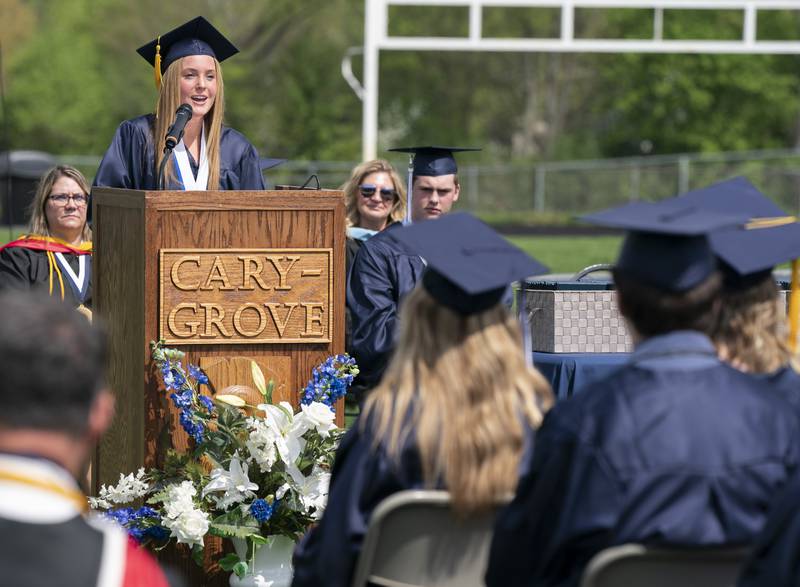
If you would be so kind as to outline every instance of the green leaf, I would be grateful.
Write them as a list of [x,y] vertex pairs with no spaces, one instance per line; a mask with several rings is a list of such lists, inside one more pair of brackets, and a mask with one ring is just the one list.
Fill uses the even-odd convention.
[[229,553],[219,560],[219,567],[228,572],[232,572],[237,564],[242,562],[240,558],[234,553]]
[[258,545],[262,545],[267,544],[268,541],[267,538],[259,534],[250,537],[251,542],[254,544]]
[[191,555],[193,560],[198,566],[203,567],[204,562],[203,557],[204,552],[203,547],[197,545],[192,546],[192,551]]
[[248,570],[248,565],[244,562],[241,561],[234,565],[232,570],[239,578],[243,578]]
[[238,510],[233,510],[214,519],[210,525],[209,530],[212,534],[223,537],[229,537],[246,538],[258,534],[259,528],[258,522],[249,516],[243,518],[241,514]]
[[267,391],[265,377],[262,371],[258,365],[255,361],[251,361],[251,371],[254,382],[257,389],[266,399]]
[[246,525],[220,524],[212,523],[209,527],[209,531],[211,534],[225,538],[240,538],[244,539],[253,536],[254,532],[258,532],[258,527]]

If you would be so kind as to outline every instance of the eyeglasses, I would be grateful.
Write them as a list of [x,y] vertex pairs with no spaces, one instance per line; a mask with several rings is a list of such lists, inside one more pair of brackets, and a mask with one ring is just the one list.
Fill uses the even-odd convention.
[[71,198],[75,205],[79,207],[87,206],[88,200],[88,196],[84,194],[69,194],[64,193],[60,194],[52,194],[47,198],[59,206],[65,206]]
[[[378,190],[376,185],[369,184],[361,184],[359,188],[361,195],[366,198],[370,198],[375,195]],[[379,191],[381,199],[388,201],[394,200],[397,196],[397,190],[390,188],[381,188]]]

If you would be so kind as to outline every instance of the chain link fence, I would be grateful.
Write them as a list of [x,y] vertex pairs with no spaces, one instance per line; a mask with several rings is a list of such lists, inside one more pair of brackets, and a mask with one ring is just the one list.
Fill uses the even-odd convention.
[[[485,165],[460,165],[462,190],[458,208],[491,218],[544,223],[565,221],[577,215],[634,200],[657,200],[739,175],[745,176],[789,213],[800,215],[800,150],[766,150],[758,151],[635,157],[615,159]],[[351,170],[358,162],[321,162],[289,161],[265,173],[269,188],[281,184],[300,186],[307,183],[311,175],[316,175],[322,188],[337,189],[348,179]],[[58,161],[78,166],[89,177],[93,176],[99,162],[99,157],[61,156]],[[407,159],[391,160],[403,177],[407,164]]]

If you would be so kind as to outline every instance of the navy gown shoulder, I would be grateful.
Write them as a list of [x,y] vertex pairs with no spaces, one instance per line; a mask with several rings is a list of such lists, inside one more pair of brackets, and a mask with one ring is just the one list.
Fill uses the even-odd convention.
[[254,146],[239,132],[229,127],[223,127],[221,142],[220,169],[220,189],[227,190],[263,190],[265,187],[258,153]]
[[351,349],[361,371],[353,384],[353,394],[358,397],[379,384],[395,342],[398,307],[403,298],[414,288],[421,278],[425,265],[420,257],[409,252],[393,239],[392,233],[402,226],[398,223],[387,228],[366,241],[355,256],[348,278],[347,293],[347,304],[352,319]]
[[423,488],[423,484],[419,456],[414,444],[410,442],[403,448],[399,464],[390,459],[381,447],[373,447],[374,437],[368,426],[362,431],[357,420],[343,439],[338,450],[332,475],[328,502],[320,523],[308,531],[295,549],[293,587],[325,585],[329,587],[346,587],[350,585],[372,512],[383,499],[401,490]]
[[154,171],[154,148],[152,142],[152,127],[154,120],[154,115],[150,114],[122,122],[117,129],[96,173],[93,184],[97,186],[144,190],[156,189],[156,179]]
[[603,548],[628,542],[670,545],[750,545],[765,522],[769,507],[800,463],[800,420],[788,402],[762,381],[720,363],[700,370],[655,370],[628,365],[584,392],[558,403],[546,416],[537,436],[532,459],[511,504],[498,515],[486,578],[488,586],[512,585],[576,586],[589,559]]
[[[110,145],[101,162],[92,185],[142,190],[152,190],[157,188],[157,177],[155,171],[155,152],[152,139],[154,119],[152,113],[122,122],[117,129]],[[241,133],[229,127],[223,127],[220,143],[220,190],[264,190],[264,184],[257,151]]]
[[776,502],[762,531],[757,538],[748,560],[745,564],[737,587],[797,587],[800,583],[800,475],[795,475]]

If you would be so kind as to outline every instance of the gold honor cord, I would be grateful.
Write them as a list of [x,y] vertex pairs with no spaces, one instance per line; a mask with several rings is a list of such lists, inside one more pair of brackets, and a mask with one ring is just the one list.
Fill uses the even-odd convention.
[[60,287],[61,300],[64,300],[65,294],[63,279],[61,272],[54,255],[51,251],[47,251],[47,255],[48,259],[50,272],[49,277],[49,295],[52,296],[53,290],[53,274],[54,270],[57,275]]
[[797,293],[800,291],[800,260],[795,258],[792,262],[792,267],[791,290],[789,304],[789,324],[790,328],[789,341],[790,348],[793,353],[797,353],[797,341],[800,316],[800,294]]
[[[791,284],[788,315],[789,323],[789,339],[788,343],[790,348],[793,353],[797,353],[797,339],[800,326],[799,322],[800,318],[800,261],[796,258],[792,261],[791,280]],[[776,227],[786,225],[797,222],[797,217],[793,216],[785,216],[783,217],[770,217],[751,219],[745,226],[746,229],[756,229]]]
[[76,505],[80,512],[84,514],[88,512],[88,503],[86,498],[80,491],[64,487],[56,483],[38,479],[25,475],[7,471],[0,470],[0,480],[5,480],[29,486],[60,495],[72,502]]

